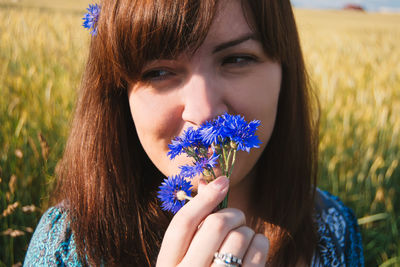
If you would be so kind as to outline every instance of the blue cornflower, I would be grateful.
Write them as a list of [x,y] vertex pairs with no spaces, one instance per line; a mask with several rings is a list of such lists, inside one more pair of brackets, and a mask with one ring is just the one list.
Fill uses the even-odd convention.
[[85,15],[83,19],[84,20],[83,27],[88,29],[88,30],[92,29],[92,31],[90,32],[92,35],[93,36],[97,35],[97,24],[99,17],[100,13],[100,9],[101,7],[97,4],[93,5],[89,4],[89,8],[87,8],[88,12]]
[[199,129],[200,134],[205,144],[210,145],[213,143],[223,145],[229,139],[236,143],[237,149],[249,152],[250,148],[259,147],[260,142],[258,138],[255,134],[255,132],[260,124],[260,121],[254,120],[249,123],[246,122],[242,116],[238,115],[232,115],[225,113],[212,121],[204,123]]
[[[206,175],[211,174],[216,178],[213,169],[219,162],[222,173],[229,178],[231,176],[236,159],[236,154],[238,150],[250,152],[251,148],[259,147],[260,141],[255,133],[260,123],[257,119],[250,122],[246,122],[243,116],[225,113],[211,121],[207,121],[196,130],[191,127],[184,131],[182,135],[174,138],[168,146],[169,148],[167,155],[172,159],[183,153],[194,159],[193,165],[188,165],[180,166],[181,171],[179,175],[170,177],[163,182],[158,193],[158,197],[162,200],[162,208],[176,213],[185,203],[186,199],[190,199],[191,189],[191,183],[185,180],[187,178],[192,178],[202,173]],[[224,209],[227,205],[227,196],[219,207]],[[211,147],[212,153],[209,152]]]
[[188,149],[190,147],[197,147],[203,146],[202,141],[201,143],[202,139],[198,130],[196,130],[191,127],[190,127],[184,131],[182,135],[175,138],[174,138],[168,146],[170,150],[168,151],[167,155],[172,159],[184,152],[189,152],[185,149]]
[[176,175],[177,176],[172,176],[164,180],[159,188],[158,194],[158,198],[162,201],[162,209],[173,212],[173,213],[177,213],[181,207],[185,204],[187,197],[190,197],[191,193],[191,187],[192,187],[191,183],[185,180],[182,176]]
[[242,116],[238,115],[235,116],[227,114],[224,114],[223,130],[228,137],[237,145],[237,149],[249,152],[251,148],[259,147],[260,141],[255,134],[257,128],[260,124],[260,121],[254,120],[248,123],[245,120]]
[[210,146],[212,143],[217,144],[222,144],[226,138],[226,134],[223,129],[223,125],[224,119],[223,115],[222,115],[211,121],[206,122],[199,128],[199,132],[203,142],[206,146]]
[[197,175],[203,173],[204,170],[210,170],[216,166],[219,157],[220,156],[214,153],[213,155],[208,158],[206,157],[202,157],[193,164],[195,165],[185,165],[178,167],[182,170],[181,171],[180,175],[183,177],[192,178]]

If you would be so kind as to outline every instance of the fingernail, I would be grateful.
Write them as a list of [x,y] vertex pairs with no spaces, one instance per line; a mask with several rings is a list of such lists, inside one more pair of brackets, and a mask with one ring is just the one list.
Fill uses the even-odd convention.
[[204,178],[200,178],[199,180],[199,184],[203,185],[207,185],[207,183],[205,179]]
[[216,189],[220,191],[221,191],[226,188],[229,184],[229,179],[224,176],[220,177],[213,181],[212,184],[214,187]]
[[199,179],[198,183],[197,192],[200,193],[204,188],[207,184],[205,180],[201,178],[202,179]]

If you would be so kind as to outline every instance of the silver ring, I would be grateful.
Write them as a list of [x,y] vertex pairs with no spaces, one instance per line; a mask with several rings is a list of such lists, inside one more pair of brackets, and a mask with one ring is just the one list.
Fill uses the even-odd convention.
[[230,253],[222,253],[216,252],[214,255],[214,263],[222,265],[228,267],[235,267],[239,266],[240,267],[242,264],[242,259],[239,258]]

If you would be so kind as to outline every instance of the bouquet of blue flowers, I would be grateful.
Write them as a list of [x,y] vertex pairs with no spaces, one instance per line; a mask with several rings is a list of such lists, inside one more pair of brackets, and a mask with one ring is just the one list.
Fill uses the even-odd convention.
[[[216,179],[214,168],[219,167],[222,174],[228,178],[231,176],[236,158],[236,154],[238,150],[249,152],[251,148],[258,148],[261,143],[255,133],[261,121],[255,120],[248,123],[241,115],[231,115],[226,113],[210,121],[206,122],[196,129],[190,127],[184,131],[182,135],[174,138],[169,146],[169,151],[167,154],[171,160],[184,152],[188,157],[194,158],[192,164],[180,166],[180,173],[174,176],[170,176],[163,181],[159,189],[158,196],[162,203],[162,209],[176,213],[187,201],[191,199],[192,187],[190,180],[197,175],[201,174],[212,179]],[[219,206],[219,208],[226,208],[228,200],[228,193],[224,200]]]

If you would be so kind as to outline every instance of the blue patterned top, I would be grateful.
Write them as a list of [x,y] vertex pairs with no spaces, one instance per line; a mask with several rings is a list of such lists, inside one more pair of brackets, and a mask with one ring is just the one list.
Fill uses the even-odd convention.
[[[347,207],[336,197],[324,191],[317,189],[317,194],[315,212],[315,221],[317,226],[318,238],[317,248],[314,254],[311,265],[312,267],[323,266],[364,266],[363,250],[361,240],[361,236],[358,227],[357,221],[351,209]],[[44,213],[32,237],[24,262],[24,266],[83,266],[82,262],[79,261],[76,250],[76,246],[66,211],[59,207],[52,207]]]

